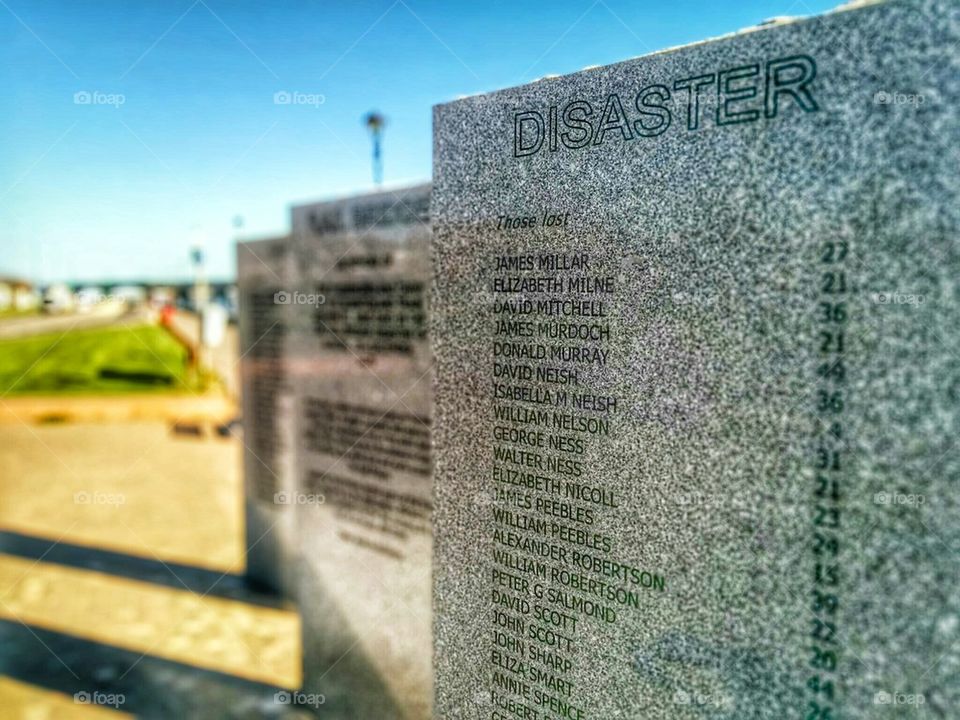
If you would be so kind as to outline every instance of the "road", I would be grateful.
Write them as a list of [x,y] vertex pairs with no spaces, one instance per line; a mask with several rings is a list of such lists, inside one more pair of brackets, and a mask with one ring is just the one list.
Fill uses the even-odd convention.
[[[105,302],[84,313],[67,313],[56,315],[41,314],[13,317],[0,320],[0,339],[12,338],[45,333],[60,333],[75,329],[84,329],[108,326],[119,322],[124,314],[124,307],[121,303]],[[130,319],[142,322],[145,317],[141,314],[134,314]]]

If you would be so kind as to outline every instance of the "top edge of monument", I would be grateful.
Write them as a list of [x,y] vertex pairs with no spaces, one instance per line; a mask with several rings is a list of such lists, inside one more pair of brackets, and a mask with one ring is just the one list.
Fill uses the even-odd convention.
[[253,250],[280,245],[289,241],[290,237],[288,234],[264,234],[262,235],[252,236],[241,238],[237,238],[236,243],[238,247]]
[[473,100],[478,97],[491,96],[566,78],[575,75],[599,71],[645,59],[652,58],[722,41],[793,25],[820,21],[824,18],[850,11],[894,3],[898,0],[850,0],[826,12],[801,16],[777,16],[766,19],[757,24],[728,33],[674,46],[664,48],[640,55],[626,58],[611,63],[587,66],[581,69],[561,74],[551,73],[526,83],[493,90],[460,95],[454,99],[434,104],[435,109]]
[[294,236],[327,236],[332,234],[359,233],[384,230],[388,228],[398,230],[428,226],[432,183],[426,182],[412,185],[402,185],[320,201],[294,204],[290,206],[291,231]]
[[420,192],[429,192],[432,185],[430,180],[412,183],[405,181],[399,181],[395,183],[388,183],[375,189],[340,193],[316,200],[295,201],[288,206],[293,210],[310,207],[309,208],[339,205],[345,203],[369,201],[376,201],[386,197],[394,196],[398,194],[412,194]]

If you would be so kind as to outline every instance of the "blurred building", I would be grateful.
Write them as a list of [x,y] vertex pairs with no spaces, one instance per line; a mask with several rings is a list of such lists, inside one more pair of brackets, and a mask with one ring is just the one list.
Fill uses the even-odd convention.
[[7,277],[0,277],[0,312],[9,311],[24,311],[34,309],[39,305],[40,297],[33,284],[29,281],[21,278]]

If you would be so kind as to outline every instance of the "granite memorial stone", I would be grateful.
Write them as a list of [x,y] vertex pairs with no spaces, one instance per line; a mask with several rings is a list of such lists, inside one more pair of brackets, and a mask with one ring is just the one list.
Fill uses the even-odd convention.
[[296,301],[310,305],[310,313],[299,313],[290,335],[291,370],[297,390],[296,467],[298,491],[294,499],[299,550],[298,595],[304,626],[304,691],[324,696],[323,716],[335,718],[427,720],[431,706],[431,400],[432,366],[427,334],[427,301],[430,283],[429,184],[293,208],[293,238],[302,281]]
[[244,431],[244,482],[247,577],[260,586],[281,594],[292,592],[290,569],[294,560],[294,515],[289,498],[294,488],[293,465],[293,395],[286,368],[285,349],[292,284],[294,280],[290,239],[286,237],[237,243],[237,268],[239,299],[238,325],[240,346],[241,396]]
[[723,38],[439,106],[435,110],[433,346],[435,350],[435,718],[614,720],[960,717],[960,450],[955,443],[960,426],[960,171],[960,4],[922,0],[855,4],[817,18],[783,21]]

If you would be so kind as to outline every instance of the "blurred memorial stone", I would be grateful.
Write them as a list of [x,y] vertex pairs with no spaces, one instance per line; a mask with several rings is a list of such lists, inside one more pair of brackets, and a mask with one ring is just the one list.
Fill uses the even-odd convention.
[[299,489],[295,499],[300,557],[298,592],[304,627],[305,689],[325,696],[324,712],[334,718],[429,718],[431,703],[431,405],[431,358],[428,342],[427,296],[429,285],[429,185],[293,208],[293,233],[302,282],[297,301],[310,305],[310,313],[296,313],[296,325],[291,328],[291,362],[298,394],[296,463]]
[[293,489],[293,397],[285,360],[285,349],[290,313],[297,309],[292,304],[292,285],[294,281],[290,239],[285,237],[238,243],[237,254],[242,411],[244,431],[244,457],[247,575],[254,582],[281,594],[292,593],[290,569],[294,556],[294,514],[290,500]]
[[776,23],[737,35],[440,106],[435,111],[433,338],[437,365],[435,428],[435,708],[437,718],[682,719],[960,717],[960,652],[958,396],[960,392],[960,199],[958,195],[960,6],[952,2],[861,3],[821,17]]

